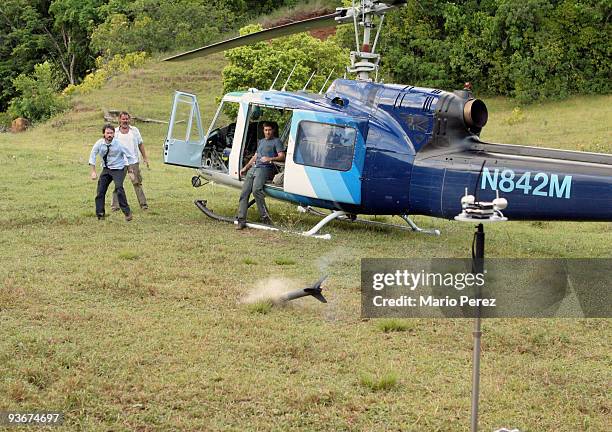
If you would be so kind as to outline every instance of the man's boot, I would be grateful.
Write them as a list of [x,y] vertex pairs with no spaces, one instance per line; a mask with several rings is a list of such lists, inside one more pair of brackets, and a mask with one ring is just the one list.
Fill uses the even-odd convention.
[[273,226],[273,223],[270,217],[268,216],[263,216],[261,219],[263,224],[271,226]]
[[242,230],[246,228],[247,228],[246,220],[242,219],[238,219],[237,222],[236,230]]

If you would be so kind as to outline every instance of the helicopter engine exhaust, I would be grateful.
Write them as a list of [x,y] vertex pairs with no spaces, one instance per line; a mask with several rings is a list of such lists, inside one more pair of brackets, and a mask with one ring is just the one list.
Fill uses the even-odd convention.
[[464,120],[468,128],[475,128],[482,129],[486,124],[488,120],[488,111],[486,105],[482,100],[478,99],[469,99],[465,104],[463,110],[463,114]]

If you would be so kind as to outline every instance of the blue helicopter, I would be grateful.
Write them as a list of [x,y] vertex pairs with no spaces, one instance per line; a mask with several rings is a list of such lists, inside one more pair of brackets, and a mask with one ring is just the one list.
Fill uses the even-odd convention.
[[[513,220],[612,221],[612,155],[483,142],[478,136],[488,119],[487,106],[467,89],[450,92],[408,85],[384,84],[370,78],[378,69],[380,57],[375,51],[386,12],[407,2],[364,0],[355,5],[337,9],[334,13],[264,30],[170,57],[167,61],[185,60],[260,41],[337,24],[353,22],[357,36],[359,25],[363,27],[362,42],[351,54],[351,65],[346,69],[357,76],[357,80],[335,79],[324,93],[303,91],[291,92],[285,90],[291,74],[281,90],[274,90],[275,81],[269,90],[250,90],[225,94],[206,134],[203,130],[196,95],[176,91],[164,152],[164,163],[198,169],[198,174],[191,179],[194,187],[202,186],[202,179],[237,188],[242,186],[240,170],[255,151],[264,119],[274,118],[278,136],[286,147],[286,161],[278,166],[278,176],[264,188],[268,196],[300,205],[298,209],[320,215],[322,220],[303,235],[313,235],[333,219],[384,225],[436,234],[438,230],[421,230],[408,216],[421,215],[452,219],[470,202],[493,201],[500,193],[511,203],[503,214]],[[359,215],[398,215],[407,222],[407,226],[359,219]],[[234,219],[215,214],[202,200],[195,203],[207,216],[234,224]],[[260,224],[248,224],[255,228],[278,229]],[[374,27],[379,27],[372,45],[370,41]],[[187,120],[181,123],[181,112]]]

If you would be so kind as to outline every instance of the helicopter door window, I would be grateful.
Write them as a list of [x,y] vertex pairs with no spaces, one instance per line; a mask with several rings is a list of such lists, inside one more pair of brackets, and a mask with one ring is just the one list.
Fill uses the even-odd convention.
[[209,134],[208,135],[207,143],[210,145],[214,144],[218,147],[232,147],[233,137],[235,131],[237,115],[239,107],[239,103],[229,102],[223,102],[219,108],[211,125]]
[[235,132],[236,125],[236,121],[239,105],[238,103],[228,102],[223,102],[218,109],[206,139],[206,145],[203,154],[202,166],[209,169],[219,170],[223,172],[228,172],[229,158]]
[[299,124],[296,142],[296,147],[294,155],[294,162],[298,164],[341,171],[347,171],[351,168],[353,157],[356,138],[356,130],[350,127],[306,121],[303,121]]

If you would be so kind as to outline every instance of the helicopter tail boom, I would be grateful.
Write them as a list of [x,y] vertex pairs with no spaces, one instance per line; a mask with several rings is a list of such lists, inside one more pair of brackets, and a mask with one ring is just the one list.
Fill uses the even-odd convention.
[[461,211],[460,199],[466,190],[480,200],[491,201],[498,193],[510,202],[504,213],[510,220],[600,221],[612,221],[612,155],[510,145],[485,143],[478,140],[472,147],[416,159],[410,189],[411,212],[452,219]]

